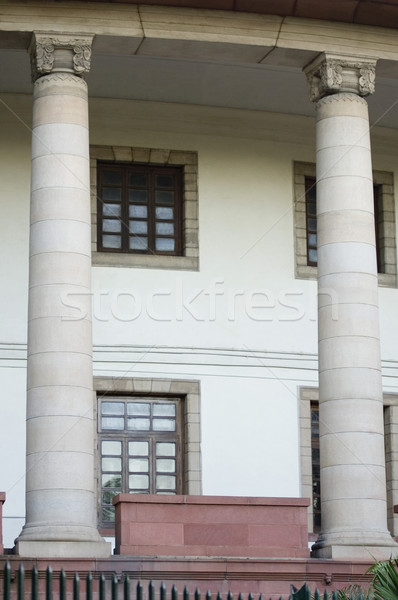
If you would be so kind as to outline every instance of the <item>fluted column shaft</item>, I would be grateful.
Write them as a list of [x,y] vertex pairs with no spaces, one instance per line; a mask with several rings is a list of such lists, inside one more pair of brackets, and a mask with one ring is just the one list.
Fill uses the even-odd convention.
[[318,292],[319,395],[322,521],[322,532],[314,549],[316,556],[328,558],[351,558],[388,557],[394,550],[394,543],[387,530],[383,414],[378,307],[378,286],[374,222],[372,170],[367,102],[362,98],[374,90],[375,61],[337,56],[322,55],[306,69],[311,87],[312,98],[317,104],[317,129],[316,140],[317,162]]
[[34,74],[37,78],[34,87],[33,114],[29,290],[27,417],[26,523],[17,541],[17,553],[26,556],[103,556],[110,553],[97,532],[94,496],[92,356],[91,299],[91,256],[88,112],[87,85],[79,75],[88,70],[92,39],[35,34],[32,46]]

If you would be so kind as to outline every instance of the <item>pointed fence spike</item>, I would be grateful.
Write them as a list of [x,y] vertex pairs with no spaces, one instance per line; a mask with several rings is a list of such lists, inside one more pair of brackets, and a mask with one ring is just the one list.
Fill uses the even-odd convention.
[[227,596],[227,600],[233,600],[233,596],[230,590],[229,589]]
[[140,581],[138,581],[136,588],[136,600],[142,600],[143,594],[143,589],[142,585]]
[[79,575],[76,571],[73,578],[73,600],[79,600],[80,590],[79,591],[80,585],[80,580]]
[[155,600],[155,589],[152,581],[151,579],[148,585],[148,600]]
[[18,568],[18,577],[17,594],[18,600],[24,600],[25,590],[25,576],[24,567],[22,563],[21,562]]
[[59,600],[66,600],[66,574],[64,570],[65,569],[61,569],[59,576]]
[[3,594],[4,600],[10,600],[11,580],[11,566],[9,561],[6,561],[6,562],[4,566],[4,579]]
[[201,596],[200,591],[197,587],[195,590],[194,596],[194,600],[200,600]]
[[177,600],[178,596],[178,593],[175,585],[172,586],[171,595],[171,600]]
[[183,600],[189,600],[189,592],[187,588],[187,586],[185,586],[183,592]]
[[[39,574],[37,566],[32,567],[31,578],[31,599],[34,600],[38,600],[38,584]],[[60,600],[62,600],[61,597]]]
[[217,595],[216,600],[222,600],[222,596],[220,592],[218,592]]
[[93,580],[92,573],[90,572],[88,572],[86,578],[86,600],[92,600],[93,598]]
[[160,600],[166,600],[166,587],[164,583],[165,582],[161,582],[160,591]]
[[123,592],[124,600],[130,600],[130,579],[128,575],[126,574],[124,578],[123,588]]
[[49,565],[46,570],[46,600],[52,600],[53,584],[52,586],[53,580],[53,576],[52,569]]
[[106,600],[106,581],[104,573],[102,573],[100,574],[99,583],[99,600]]
[[111,582],[111,596],[112,600],[117,600],[118,596],[118,579],[116,574],[113,574]]
[[335,589],[332,593],[332,600],[337,600],[338,598],[338,593]]
[[205,600],[212,600],[212,598],[211,594],[209,590],[207,590],[205,598],[207,599]]

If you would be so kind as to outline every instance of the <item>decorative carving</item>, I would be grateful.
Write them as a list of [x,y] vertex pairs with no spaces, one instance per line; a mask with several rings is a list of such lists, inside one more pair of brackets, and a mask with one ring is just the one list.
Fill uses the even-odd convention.
[[57,72],[71,73],[75,75],[82,76],[90,70],[91,56],[91,49],[93,36],[75,36],[63,34],[53,34],[34,32],[32,40],[30,50],[33,81],[44,75]]
[[304,69],[308,80],[310,91],[310,100],[317,101],[327,95],[344,92],[353,93],[363,97],[373,93],[375,89],[375,73],[376,59],[371,59],[323,53],[316,58],[313,62]]
[[375,90],[375,67],[363,66],[365,67],[360,68],[359,87],[362,96],[373,94]]

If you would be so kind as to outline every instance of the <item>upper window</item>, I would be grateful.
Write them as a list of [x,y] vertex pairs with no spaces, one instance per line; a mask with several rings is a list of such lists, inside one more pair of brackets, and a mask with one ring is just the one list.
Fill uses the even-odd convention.
[[198,174],[197,153],[173,150],[143,148],[90,146],[92,242],[92,260],[94,266],[119,266],[195,270],[199,268],[198,202],[197,180]]
[[106,163],[98,163],[97,171],[98,175],[98,250],[110,252],[123,252],[153,254],[182,255],[182,169],[175,167],[162,167],[150,165],[141,165]]
[[[295,231],[296,273],[297,277],[315,278],[317,265],[317,227],[316,204],[316,188],[315,165],[306,163],[295,163]],[[395,218],[393,188],[393,174],[376,171],[373,174],[374,206],[377,259],[379,278],[379,284],[392,287],[396,285],[396,270],[397,272],[395,229]]]

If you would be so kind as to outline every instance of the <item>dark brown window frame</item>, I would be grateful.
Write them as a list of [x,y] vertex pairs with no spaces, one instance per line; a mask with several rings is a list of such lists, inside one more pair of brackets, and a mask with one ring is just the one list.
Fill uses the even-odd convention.
[[[182,166],[168,166],[149,163],[137,163],[97,161],[97,248],[98,252],[147,255],[172,256],[183,256],[183,198],[184,172]],[[121,217],[103,216],[103,206],[104,202],[102,198],[103,174],[104,170],[118,172],[122,174],[121,197]],[[133,218],[136,222],[146,221],[148,225],[148,249],[133,249],[129,247],[129,240],[132,234],[129,230],[129,222],[133,220],[129,215],[129,205],[147,206],[148,210],[147,219]],[[155,178],[161,174],[173,176],[175,183],[173,190],[175,195],[173,219],[156,219],[156,207],[171,208],[170,204],[155,202],[155,191],[162,191],[160,187],[155,185]],[[148,195],[147,204],[130,203],[128,197],[128,176],[133,173],[147,174],[148,184],[145,189]],[[104,218],[111,220],[121,220],[121,247],[112,248],[103,246],[103,222]],[[174,235],[158,234],[156,230],[156,223],[172,223],[174,228]],[[156,242],[160,239],[174,239],[174,250],[162,250],[156,249]],[[142,233],[139,237],[145,237]]]
[[[317,253],[317,225],[316,202],[316,190],[315,193],[315,198],[313,193],[316,188],[316,177],[305,176],[306,212],[306,228],[307,236],[306,234],[307,250],[307,266],[317,266],[317,260],[315,260],[311,257],[311,253]],[[315,244],[310,241],[310,235],[315,235],[316,240]],[[315,221],[315,228],[311,226],[311,221]],[[315,212],[312,210],[315,205]]]
[[[145,441],[149,439],[150,453],[149,457],[150,465],[150,484],[149,493],[163,493],[156,490],[156,467],[155,463],[156,457],[153,451],[156,446],[156,442],[176,442],[176,473],[176,489],[175,494],[182,494],[184,490],[183,472],[185,472],[184,465],[184,434],[182,405],[184,398],[178,395],[169,396],[124,394],[105,394],[98,398],[98,424],[99,446],[99,466],[98,489],[99,496],[98,517],[99,528],[111,532],[114,528],[114,522],[105,520],[102,516],[102,507],[110,505],[102,503],[102,494],[103,490],[102,483],[102,441],[121,441],[122,445],[122,476],[121,489],[116,493],[129,493],[129,464],[128,443],[132,441]],[[154,404],[171,402],[176,405],[176,432],[160,431],[138,431],[125,429],[121,430],[102,429],[101,420],[102,413],[101,408],[102,402],[141,402]],[[127,416],[125,409],[124,419]],[[165,493],[173,493],[169,491]]]
[[[307,265],[317,267],[317,260],[312,259],[310,254],[317,251],[317,243],[314,244],[310,242],[310,234],[315,235],[317,240],[317,230],[311,227],[311,220],[317,221],[317,214],[313,215],[311,209],[314,205],[317,206],[316,189],[316,178],[312,176],[305,176],[305,197],[306,219],[306,232],[307,254]],[[382,189],[382,184],[373,183],[375,234],[377,265],[378,273],[381,274],[385,273],[382,259],[383,251],[383,247],[381,243],[380,228],[381,219],[380,218],[380,213],[382,209],[382,203],[381,199]],[[315,198],[314,195],[314,189],[315,191]]]

